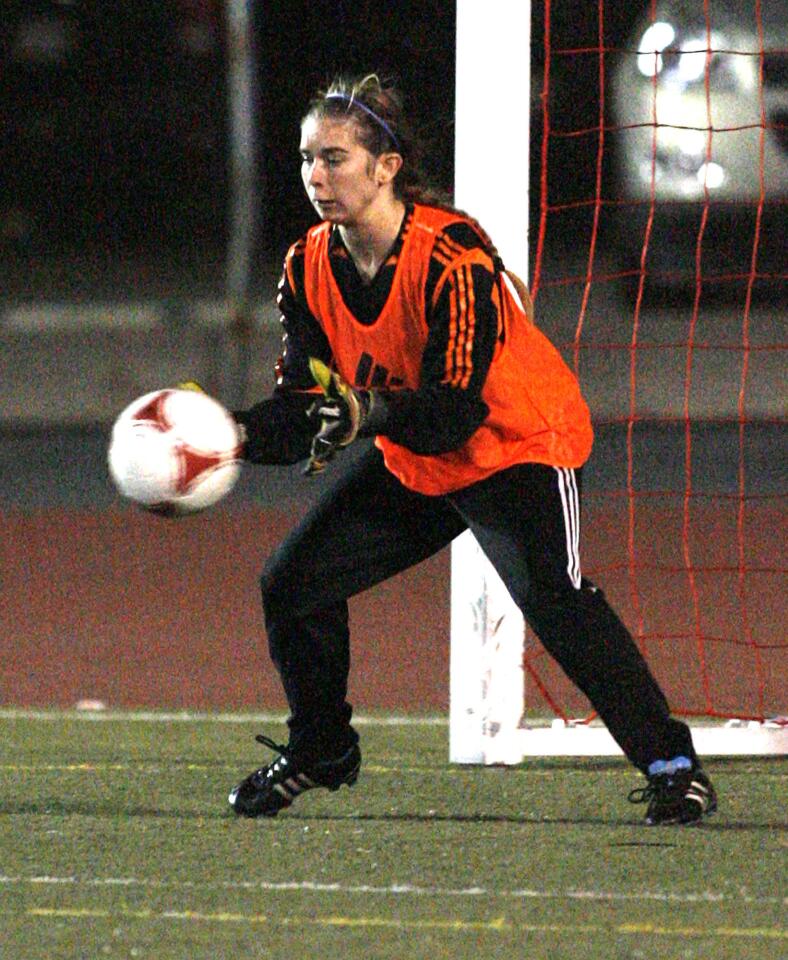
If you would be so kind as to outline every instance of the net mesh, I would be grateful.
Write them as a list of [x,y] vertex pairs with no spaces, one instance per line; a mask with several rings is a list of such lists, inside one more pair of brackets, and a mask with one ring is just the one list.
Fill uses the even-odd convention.
[[[776,3],[647,3],[638,18],[631,5],[599,1],[579,5],[547,2],[534,11],[534,115],[532,161],[531,285],[539,321],[575,368],[595,416],[596,449],[584,472],[583,573],[602,586],[644,651],[677,714],[762,719],[788,712],[784,538],[781,534],[784,497],[784,322],[788,289],[784,245],[788,174],[788,34]],[[526,638],[526,707],[545,705],[567,720],[585,705],[533,638]]]

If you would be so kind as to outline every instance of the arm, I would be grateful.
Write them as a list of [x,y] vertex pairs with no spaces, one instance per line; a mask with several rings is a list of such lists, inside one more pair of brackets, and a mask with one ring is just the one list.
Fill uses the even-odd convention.
[[323,332],[305,305],[297,297],[293,289],[294,272],[302,265],[296,244],[290,251],[279,287],[278,303],[282,326],[282,351],[276,365],[276,384],[272,395],[248,409],[234,412],[234,417],[246,430],[245,459],[256,464],[292,464],[309,456],[315,424],[307,418],[307,412],[314,402],[316,387],[309,368],[309,356],[315,356],[330,363],[331,351]]

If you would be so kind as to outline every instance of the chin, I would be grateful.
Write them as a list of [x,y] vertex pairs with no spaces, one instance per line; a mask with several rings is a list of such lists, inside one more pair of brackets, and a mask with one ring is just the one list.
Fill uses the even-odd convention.
[[313,204],[313,206],[320,218],[324,221],[336,224],[340,224],[344,222],[346,218],[341,211],[333,208],[326,209],[322,208],[318,205]]

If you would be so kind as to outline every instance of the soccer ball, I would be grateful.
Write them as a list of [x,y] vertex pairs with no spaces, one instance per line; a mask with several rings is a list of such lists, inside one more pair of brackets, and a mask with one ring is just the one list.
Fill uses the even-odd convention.
[[198,512],[211,506],[227,495],[237,482],[241,469],[238,426],[227,410],[216,400],[201,392],[185,389],[162,389],[142,395],[120,413],[113,427],[108,453],[108,465],[111,478],[120,493],[138,505],[150,511],[173,517]]

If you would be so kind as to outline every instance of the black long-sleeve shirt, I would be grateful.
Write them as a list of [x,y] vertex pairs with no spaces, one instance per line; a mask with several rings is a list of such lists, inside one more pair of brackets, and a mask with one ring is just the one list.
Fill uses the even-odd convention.
[[[482,423],[488,412],[481,394],[501,327],[493,290],[502,264],[485,233],[473,221],[464,219],[449,225],[435,236],[424,299],[427,306],[428,339],[421,360],[419,386],[415,389],[386,389],[386,417],[377,431],[418,454],[439,454],[461,447]],[[247,411],[235,413],[247,432],[246,458],[256,463],[293,463],[307,456],[316,426],[305,416],[315,397],[315,386],[307,363],[310,355],[332,364],[332,349],[322,328],[308,308],[304,286],[304,240],[291,246],[281,280],[278,301],[283,332],[283,349],[276,368],[276,385],[272,395]],[[411,225],[413,210],[409,206],[391,253],[371,282],[363,282],[337,228],[332,231],[329,256],[331,268],[346,306],[361,324],[373,324],[387,301],[404,239]],[[466,360],[470,376],[447,379],[446,372],[450,367],[451,330],[462,310],[473,310],[473,335]],[[482,263],[461,262],[469,250],[482,250]],[[449,273],[433,306],[432,302],[437,283],[449,265]],[[375,388],[374,379],[354,386]]]

